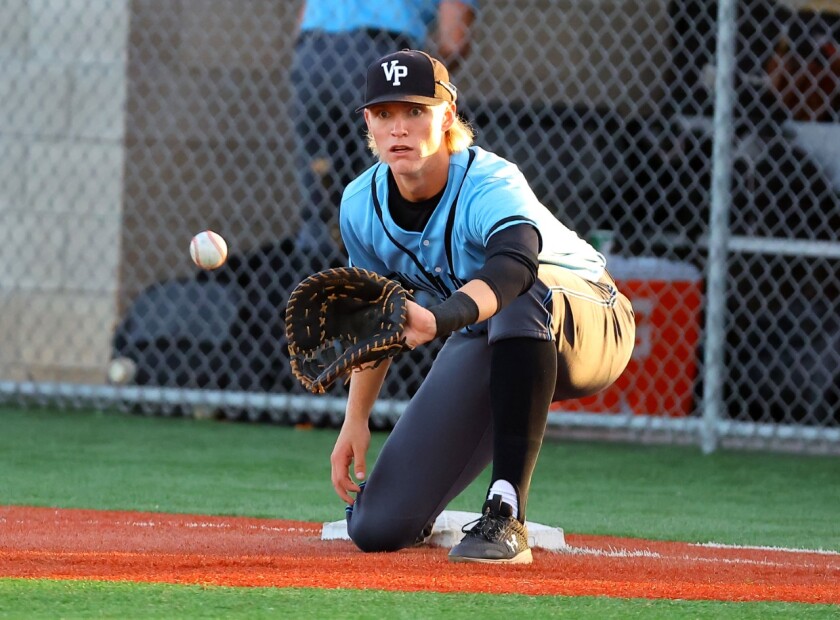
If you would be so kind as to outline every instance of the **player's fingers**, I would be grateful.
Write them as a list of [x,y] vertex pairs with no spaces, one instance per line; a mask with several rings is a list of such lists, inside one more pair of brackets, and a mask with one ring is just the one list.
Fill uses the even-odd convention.
[[354,492],[358,492],[359,488],[348,478],[344,484],[334,485],[335,490],[338,496],[346,503],[350,505],[354,504],[355,498],[349,493]]
[[358,487],[352,480],[349,475],[349,467],[352,460],[348,457],[343,457],[333,454],[331,461],[331,481],[334,489],[337,495],[348,504],[353,504],[353,498],[349,495],[349,491],[358,491]]
[[333,477],[333,486],[336,493],[342,500],[349,504],[354,504],[354,498],[349,494],[352,492],[357,492],[360,490],[358,485],[350,478],[346,469],[341,477]]
[[365,451],[356,451],[354,454],[354,464],[355,476],[357,480],[364,480],[366,475],[366,470]]

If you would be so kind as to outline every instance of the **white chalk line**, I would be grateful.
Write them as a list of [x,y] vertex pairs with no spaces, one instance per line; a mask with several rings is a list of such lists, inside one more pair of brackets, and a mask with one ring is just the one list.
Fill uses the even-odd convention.
[[612,548],[598,549],[583,547],[568,547],[557,552],[572,555],[584,555],[615,558],[640,558],[697,562],[717,564],[749,565],[784,568],[793,568],[822,569],[826,567],[822,564],[809,562],[797,562],[762,560],[739,558],[712,558],[682,554],[664,554],[646,549],[632,550]]
[[830,550],[818,549],[792,548],[769,546],[757,546],[745,545],[727,544],[710,542],[704,543],[688,543],[692,546],[727,549],[737,549],[778,552],[791,553],[814,554],[840,557],[840,552]]
[[[120,521],[89,519],[77,522],[85,525],[104,526],[112,525],[117,526],[128,526],[142,528],[169,527],[176,527],[192,529],[233,529],[234,525],[230,523],[192,522],[132,521]],[[271,532],[288,533],[311,533],[316,531],[308,528],[290,527],[281,527],[264,525],[244,524],[236,524],[236,529],[246,529]],[[31,524],[31,520],[19,519],[11,521],[4,517],[0,517],[0,524],[8,523],[21,524]]]

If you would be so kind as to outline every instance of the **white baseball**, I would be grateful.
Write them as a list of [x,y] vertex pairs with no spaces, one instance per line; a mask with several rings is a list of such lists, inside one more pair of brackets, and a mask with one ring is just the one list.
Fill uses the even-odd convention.
[[216,269],[225,263],[228,253],[227,245],[224,239],[216,233],[210,230],[205,230],[195,235],[192,239],[190,245],[190,254],[193,261],[196,265],[204,269]]
[[136,374],[136,364],[130,358],[124,357],[119,357],[111,360],[107,368],[108,381],[112,384],[117,385],[122,385],[131,382],[134,378]]

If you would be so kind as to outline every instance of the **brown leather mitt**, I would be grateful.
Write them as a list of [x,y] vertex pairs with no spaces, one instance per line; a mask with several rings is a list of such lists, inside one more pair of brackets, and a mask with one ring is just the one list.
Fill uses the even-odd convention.
[[291,294],[286,310],[286,331],[292,372],[307,390],[315,394],[324,393],[338,378],[348,378],[353,369],[371,365],[375,366],[407,349],[403,336],[406,319],[406,304],[409,294],[399,283],[367,270],[349,267],[331,269],[313,274],[302,281]]

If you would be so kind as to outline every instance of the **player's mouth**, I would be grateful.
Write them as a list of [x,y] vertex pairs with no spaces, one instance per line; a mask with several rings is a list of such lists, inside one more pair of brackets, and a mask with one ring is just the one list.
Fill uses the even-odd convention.
[[410,147],[402,145],[394,145],[389,150],[390,152],[396,154],[402,154],[410,152],[412,150]]

